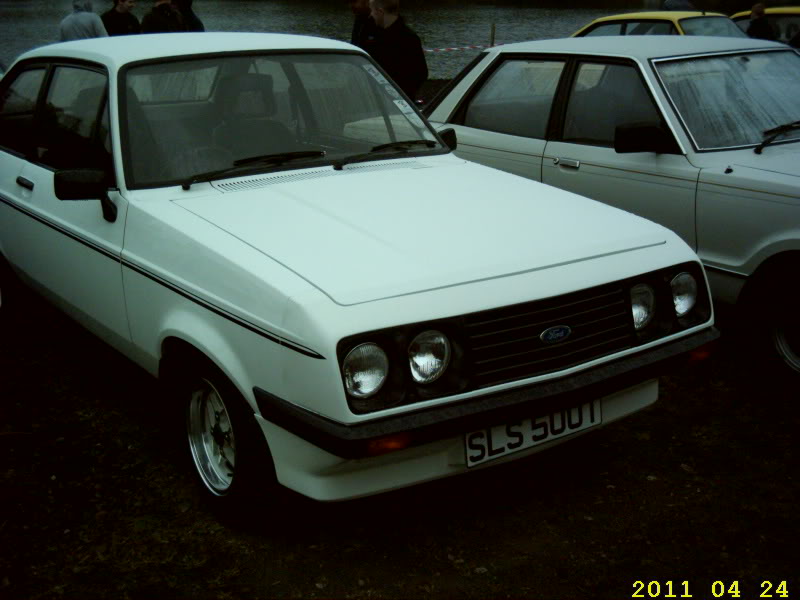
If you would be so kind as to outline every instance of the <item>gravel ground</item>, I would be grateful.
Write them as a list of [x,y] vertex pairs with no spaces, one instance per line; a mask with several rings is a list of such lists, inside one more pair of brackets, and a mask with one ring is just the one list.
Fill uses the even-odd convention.
[[534,457],[485,471],[349,503],[321,504],[290,496],[249,522],[236,522],[212,513],[202,502],[183,457],[183,434],[167,425],[152,379],[36,298],[28,298],[24,308],[0,320],[0,359],[3,371],[0,404],[0,598],[473,598],[622,599],[634,596],[637,581],[660,583],[659,598],[667,597],[669,580],[677,597],[687,591],[697,600],[713,599],[725,583],[724,598],[734,598],[734,581],[743,599],[757,598],[771,581],[773,598],[781,581],[787,581],[788,597],[800,599],[797,540],[800,533],[797,430],[800,420],[796,394],[741,357],[743,345],[724,339],[709,361],[686,368],[663,380],[660,402],[636,416]]

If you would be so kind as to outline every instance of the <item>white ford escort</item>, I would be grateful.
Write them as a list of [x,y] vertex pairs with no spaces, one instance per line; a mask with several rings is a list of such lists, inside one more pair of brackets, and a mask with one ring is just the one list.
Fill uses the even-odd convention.
[[21,55],[0,83],[0,241],[6,285],[21,278],[130,359],[164,380],[168,400],[182,408],[193,465],[210,499],[225,506],[281,484],[319,501],[349,499],[465,472],[524,456],[647,407],[658,398],[658,376],[672,359],[683,359],[717,337],[704,271],[694,252],[676,235],[660,225],[576,195],[460,159],[452,153],[453,136],[440,137],[368,56],[348,44],[302,36],[204,33],[117,37],[51,45]]

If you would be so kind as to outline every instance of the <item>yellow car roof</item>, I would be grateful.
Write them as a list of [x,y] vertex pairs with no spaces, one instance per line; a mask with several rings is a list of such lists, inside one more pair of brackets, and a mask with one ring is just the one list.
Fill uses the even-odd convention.
[[674,23],[686,18],[705,16],[727,16],[723,14],[715,12],[689,11],[650,11],[648,12],[640,12],[620,14],[597,18],[588,25],[590,25],[602,22],[621,20],[637,19],[642,20],[661,20],[670,21]]

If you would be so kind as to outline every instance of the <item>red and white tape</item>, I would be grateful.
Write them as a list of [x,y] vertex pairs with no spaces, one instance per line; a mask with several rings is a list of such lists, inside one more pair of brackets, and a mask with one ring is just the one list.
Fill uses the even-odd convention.
[[502,44],[495,44],[494,46],[486,45],[472,45],[461,47],[438,48],[434,49],[424,49],[424,52],[432,53],[462,50],[483,49],[501,45]]

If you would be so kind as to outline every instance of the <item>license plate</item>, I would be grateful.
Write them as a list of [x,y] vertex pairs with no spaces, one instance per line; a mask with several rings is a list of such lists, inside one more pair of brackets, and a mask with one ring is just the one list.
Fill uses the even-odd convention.
[[466,465],[471,467],[576,433],[602,423],[601,401],[597,399],[577,406],[557,411],[547,415],[515,422],[465,434]]

